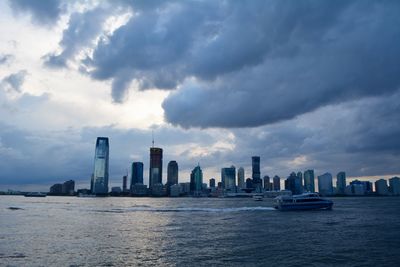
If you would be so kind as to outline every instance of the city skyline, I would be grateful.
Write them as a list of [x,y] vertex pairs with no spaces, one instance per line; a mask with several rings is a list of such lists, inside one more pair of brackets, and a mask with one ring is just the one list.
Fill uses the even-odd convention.
[[188,181],[193,168],[200,163],[204,179],[218,178],[223,167],[243,167],[247,178],[251,177],[252,167],[249,158],[256,155],[261,157],[260,175],[286,177],[293,171],[314,170],[315,177],[329,171],[335,182],[337,173],[344,170],[348,178],[374,181],[399,175],[400,136],[400,79],[399,72],[400,50],[396,45],[400,35],[398,11],[398,2],[345,1],[340,3],[313,1],[299,2],[288,4],[284,1],[248,1],[238,2],[200,1],[155,1],[147,4],[133,1],[84,1],[74,2],[58,0],[48,1],[0,1],[0,103],[0,190],[42,190],[62,180],[75,180],[77,187],[85,187],[93,172],[93,147],[98,136],[107,136],[110,140],[109,163],[109,187],[119,184],[132,162],[143,162],[145,184],[149,176],[149,150],[154,130],[155,146],[163,148],[164,165],[161,170],[165,182],[168,161],[175,160],[179,163],[179,181]]

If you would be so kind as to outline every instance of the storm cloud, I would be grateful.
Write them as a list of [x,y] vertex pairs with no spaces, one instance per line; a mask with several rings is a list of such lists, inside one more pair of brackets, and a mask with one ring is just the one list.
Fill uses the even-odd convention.
[[106,38],[101,39],[94,49],[93,55],[84,62],[92,78],[100,80],[112,80],[112,97],[117,102],[122,102],[133,80],[140,90],[152,89],[175,90],[163,103],[166,121],[185,127],[246,127],[263,125],[289,119],[332,103],[339,103],[364,97],[394,92],[400,85],[399,66],[400,50],[392,44],[400,42],[399,17],[400,5],[396,2],[334,1],[303,1],[299,2],[277,1],[222,2],[205,1],[195,2],[162,3],[156,8],[140,10],[131,19]]

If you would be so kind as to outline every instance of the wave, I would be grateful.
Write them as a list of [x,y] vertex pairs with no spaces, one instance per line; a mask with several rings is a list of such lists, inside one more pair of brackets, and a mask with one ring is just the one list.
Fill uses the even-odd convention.
[[95,211],[100,212],[120,213],[131,212],[210,212],[215,213],[226,212],[224,213],[231,212],[244,212],[265,211],[270,211],[275,209],[271,207],[263,207],[259,206],[255,207],[246,207],[224,208],[216,208],[194,207],[190,207],[164,208],[144,207],[140,207],[137,206],[129,208],[121,209],[97,210]]

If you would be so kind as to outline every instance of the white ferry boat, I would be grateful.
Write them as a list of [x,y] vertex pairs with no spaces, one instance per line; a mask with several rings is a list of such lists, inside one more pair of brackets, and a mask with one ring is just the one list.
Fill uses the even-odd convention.
[[284,211],[289,210],[305,210],[326,209],[328,210],[332,209],[333,201],[322,198],[316,193],[304,193],[300,195],[286,196],[279,196],[274,199],[274,208],[280,210]]

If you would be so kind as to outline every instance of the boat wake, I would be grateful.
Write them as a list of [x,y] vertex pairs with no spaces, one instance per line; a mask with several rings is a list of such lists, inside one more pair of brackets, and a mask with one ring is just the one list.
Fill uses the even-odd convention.
[[276,210],[271,207],[260,207],[262,206],[254,207],[246,207],[224,208],[214,208],[192,207],[187,207],[167,208],[169,207],[163,208],[148,207],[138,206],[134,207],[126,208],[122,209],[118,208],[106,210],[95,210],[98,212],[122,213],[131,212],[161,212],[159,213],[166,212],[205,212],[218,213],[225,212],[223,213],[236,212],[246,212],[267,211]]

